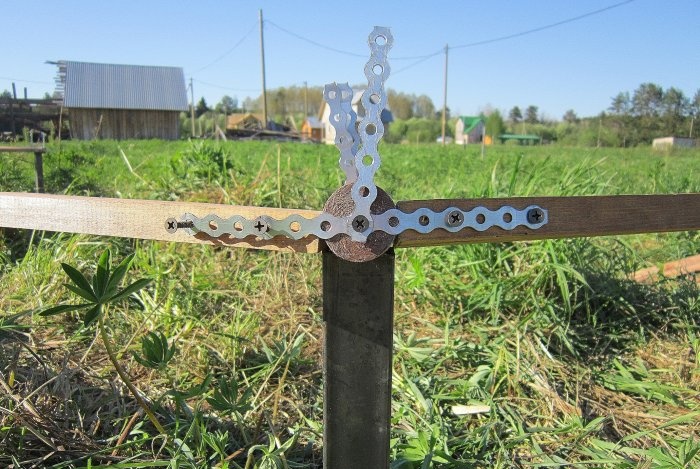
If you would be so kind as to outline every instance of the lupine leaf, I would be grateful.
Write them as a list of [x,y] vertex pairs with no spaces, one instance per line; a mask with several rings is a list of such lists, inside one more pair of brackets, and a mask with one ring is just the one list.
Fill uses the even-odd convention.
[[119,285],[123,279],[133,260],[134,254],[132,253],[123,260],[114,270],[110,278],[105,291],[105,296],[110,297],[116,294]]
[[80,271],[69,265],[64,263],[60,263],[63,269],[69,277],[75,284],[77,286],[85,291],[92,292],[96,299],[93,289],[88,281]]
[[59,305],[48,308],[38,313],[42,316],[47,316],[59,314],[78,310],[83,309],[87,307],[92,306],[92,304],[80,304],[76,305]]
[[151,282],[151,279],[140,279],[126,287],[118,293],[107,300],[110,303],[114,302],[119,301],[140,290],[146,286]]
[[111,253],[109,249],[106,249],[101,255],[97,265],[97,270],[93,279],[93,285],[96,296],[101,300],[104,299],[106,286],[109,280],[110,262]]

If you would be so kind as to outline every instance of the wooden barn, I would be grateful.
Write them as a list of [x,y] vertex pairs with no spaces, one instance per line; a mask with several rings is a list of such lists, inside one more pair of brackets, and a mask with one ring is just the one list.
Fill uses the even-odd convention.
[[70,61],[58,61],[58,91],[62,98],[62,106],[67,113],[72,139],[155,139],[174,140],[180,137],[180,112],[188,110],[185,82],[182,68],[176,67],[105,64]]
[[263,123],[263,119],[262,114],[250,113],[236,113],[228,115],[226,123],[226,130],[264,130],[266,126]]

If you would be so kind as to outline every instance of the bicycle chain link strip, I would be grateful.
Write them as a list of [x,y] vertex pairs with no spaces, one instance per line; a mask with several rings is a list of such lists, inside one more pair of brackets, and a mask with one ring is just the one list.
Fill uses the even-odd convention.
[[373,219],[370,208],[377,196],[377,189],[373,178],[382,161],[377,149],[378,144],[384,133],[384,127],[380,117],[386,105],[387,97],[384,88],[384,84],[390,73],[390,67],[386,56],[393,43],[393,36],[388,28],[376,26],[368,38],[368,42],[371,52],[371,56],[363,69],[368,81],[368,86],[361,97],[365,115],[359,123],[359,133],[361,141],[361,146],[355,155],[355,165],[359,176],[354,182],[350,193],[354,203],[353,218],[361,217],[368,222],[363,225],[363,231],[351,230],[349,234],[354,241],[363,241],[367,238],[365,233],[373,231]]
[[504,206],[496,210],[478,207],[466,211],[452,206],[438,213],[425,207],[408,214],[395,208],[380,214],[371,214],[370,208],[377,195],[374,176],[382,161],[376,148],[384,132],[381,116],[388,100],[383,85],[391,71],[386,56],[394,41],[388,28],[376,27],[367,38],[372,53],[364,69],[369,85],[361,98],[365,113],[359,125],[359,133],[356,127],[357,115],[352,108],[353,91],[349,85],[333,83],[325,86],[324,97],[330,108],[329,119],[336,132],[335,143],[340,152],[339,165],[345,173],[347,185],[352,183],[351,194],[355,207],[352,215],[342,218],[324,212],[311,220],[296,214],[280,220],[264,215],[251,220],[239,215],[223,219],[213,213],[200,218],[187,212],[179,222],[171,218],[166,221],[166,230],[171,233],[182,227],[191,235],[202,233],[215,238],[226,236],[238,239],[254,236],[260,239],[270,239],[278,235],[297,240],[310,235],[323,239],[329,239],[339,234],[349,235],[353,241],[364,242],[369,234],[378,230],[397,235],[407,230],[426,233],[439,229],[455,232],[467,228],[482,232],[495,226],[509,231],[521,225],[535,230],[548,222],[548,211],[534,205],[518,210],[510,206]]
[[[424,207],[408,214],[398,209],[390,209],[383,213],[373,215],[375,231],[379,229],[395,236],[407,230],[413,230],[419,233],[428,233],[436,229],[443,229],[453,233],[468,228],[478,231],[484,231],[493,227],[509,230],[522,226],[532,229],[537,229],[548,223],[548,212],[535,204],[519,210],[510,206],[505,206],[492,210],[480,206],[467,210],[451,207],[439,212]],[[224,236],[240,239],[250,236],[255,236],[260,239],[270,239],[276,236],[283,236],[296,240],[312,235],[322,239],[329,239],[339,234],[346,234],[353,229],[351,225],[354,217],[341,218],[325,213],[310,219],[295,214],[280,220],[264,215],[251,220],[239,215],[223,219],[212,213],[200,218],[188,212],[177,225],[187,229],[190,234],[202,233],[215,238]]]
[[355,155],[359,147],[359,143],[360,139],[356,129],[357,114],[352,110],[353,89],[347,83],[343,84],[331,83],[324,86],[324,100],[328,103],[330,112],[329,116],[329,120],[335,131],[335,144],[340,152],[339,165],[346,175],[346,183],[352,183],[357,180],[358,172],[355,163]]

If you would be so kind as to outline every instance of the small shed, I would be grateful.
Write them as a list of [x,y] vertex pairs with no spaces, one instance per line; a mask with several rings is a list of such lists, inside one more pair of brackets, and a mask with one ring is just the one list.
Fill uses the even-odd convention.
[[675,148],[691,148],[696,147],[698,142],[694,138],[680,137],[665,137],[661,138],[657,138],[653,140],[652,144],[652,148],[661,150]]
[[484,134],[485,126],[485,122],[481,117],[475,116],[460,116],[457,120],[455,128],[455,142],[458,144],[481,143]]
[[226,126],[227,130],[264,130],[266,125],[263,125],[263,118],[262,114],[252,113],[235,113],[228,116]]
[[63,107],[67,112],[72,137],[78,139],[147,139],[151,138],[174,140],[180,137],[179,113],[188,110],[185,82],[182,68],[175,67],[107,64],[70,61],[58,61],[57,89]]
[[[330,121],[330,106],[325,101],[319,110],[318,119],[321,123],[323,127],[323,142],[327,144],[335,144],[335,130]],[[355,91],[353,97],[351,104],[352,109],[357,113],[358,119],[364,117],[365,113],[361,100],[364,90],[359,91]],[[385,128],[385,133],[387,132],[389,124],[394,120],[393,115],[389,109],[386,108],[382,110],[381,116],[381,120]]]
[[322,123],[318,118],[313,116],[308,116],[305,120],[302,126],[301,135],[302,140],[308,140],[316,142],[322,142],[324,135],[324,127]]

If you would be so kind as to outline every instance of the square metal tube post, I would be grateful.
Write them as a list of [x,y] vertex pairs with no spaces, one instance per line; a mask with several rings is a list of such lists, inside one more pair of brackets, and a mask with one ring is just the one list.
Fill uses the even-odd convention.
[[391,250],[375,260],[361,263],[347,262],[329,252],[323,252],[323,310],[325,325],[324,356],[324,428],[323,467],[333,469],[389,469],[393,327],[394,272],[395,261],[394,252]]

